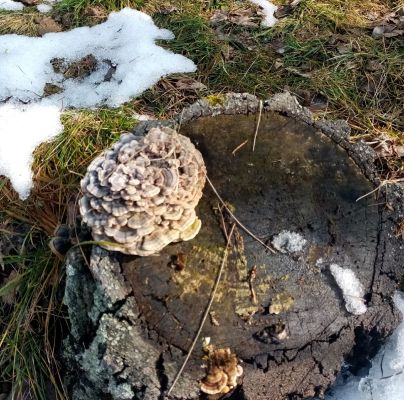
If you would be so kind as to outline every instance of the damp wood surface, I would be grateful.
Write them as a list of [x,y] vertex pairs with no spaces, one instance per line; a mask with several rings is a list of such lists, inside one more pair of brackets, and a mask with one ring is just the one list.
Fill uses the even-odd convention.
[[[272,254],[252,238],[240,230],[231,251],[213,307],[219,326],[207,323],[202,335],[212,337],[213,343],[230,346],[244,359],[268,350],[268,344],[255,339],[254,334],[280,318],[286,321],[291,335],[285,343],[269,346],[273,348],[300,347],[306,343],[308,334],[314,338],[325,329],[339,330],[343,324],[342,299],[330,275],[320,268],[334,262],[353,269],[368,290],[372,280],[378,228],[378,207],[372,204],[372,200],[354,201],[373,188],[343,151],[335,146],[329,139],[312,128],[283,116],[274,114],[263,116],[254,153],[251,146],[256,122],[255,116],[219,116],[215,118],[199,120],[182,127],[181,133],[189,135],[202,153],[212,182],[240,220],[265,242],[284,230],[299,232],[307,241],[306,249],[296,254]],[[126,260],[123,265],[125,275],[133,287],[137,302],[144,311],[147,322],[171,343],[185,350],[189,347],[212,288],[226,242],[220,223],[219,201],[207,184],[197,212],[202,220],[202,229],[194,240],[169,246],[157,256]],[[268,304],[277,296],[294,299],[289,311],[275,317],[268,313]],[[257,277],[254,283],[259,304],[254,305],[251,299],[247,276],[253,266],[257,267]],[[188,255],[186,265],[182,271],[170,267],[172,258],[181,253]],[[231,151],[248,138],[248,143],[233,156]],[[323,263],[315,264],[321,257]]]
[[[374,194],[355,200],[374,190],[377,177],[369,149],[361,145],[351,145],[343,122],[316,121],[289,96],[276,97],[264,106],[261,118],[255,112],[260,102],[252,96],[233,95],[223,108],[196,103],[181,114],[180,133],[188,136],[201,152],[206,164],[208,176],[228,207],[246,227],[265,243],[271,244],[273,237],[286,230],[300,235],[307,241],[301,252],[289,253],[272,253],[238,227],[234,229],[222,278],[200,338],[208,337],[216,348],[230,348],[238,357],[244,373],[237,389],[225,395],[226,400],[288,400],[321,398],[334,381],[345,361],[352,373],[366,373],[372,357],[399,322],[400,316],[394,308],[391,297],[401,278],[404,249],[393,232],[402,209],[401,191],[389,187],[381,198]],[[223,219],[229,229],[232,220],[220,207],[220,201],[207,183],[196,213],[202,221],[201,231],[193,240],[169,245],[159,255],[146,257],[126,256],[93,246],[87,261],[78,248],[67,256],[65,300],[73,330],[64,347],[67,368],[66,380],[75,400],[102,399],[177,400],[216,399],[220,396],[207,396],[200,392],[200,382],[204,377],[202,340],[198,341],[182,374],[170,396],[166,394],[192,343],[211,295],[227,242],[223,228]],[[359,316],[348,314],[342,294],[330,272],[330,263],[352,269],[364,287],[367,312]],[[135,128],[134,135],[143,135],[155,125],[175,127],[175,121],[151,121]],[[256,135],[255,150],[251,149]]]
[[[286,393],[301,393],[302,378],[321,368],[331,356],[329,370],[325,367],[324,376],[335,374],[346,350],[320,355],[320,363],[313,360],[311,349],[302,359],[298,353],[314,343],[329,342],[338,337],[352,318],[345,310],[341,292],[328,270],[331,263],[351,268],[365,287],[368,301],[371,297],[377,253],[380,218],[379,206],[372,196],[356,202],[359,197],[371,191],[373,187],[343,150],[322,133],[304,123],[276,113],[264,113],[261,118],[254,152],[252,146],[258,115],[222,116],[201,119],[182,125],[180,132],[190,137],[203,155],[211,181],[237,217],[264,242],[270,243],[272,237],[284,230],[298,233],[308,241],[302,252],[288,254],[272,254],[242,230],[237,229],[221,282],[212,308],[213,316],[205,324],[201,337],[210,337],[215,346],[230,347],[247,365],[244,381],[260,382],[259,386],[249,388],[259,396],[269,395],[282,396],[282,385]],[[159,255],[145,258],[125,257],[122,262],[123,274],[131,286],[139,309],[149,329],[156,332],[160,340],[185,352],[189,349],[207,303],[221,262],[226,241],[221,224],[220,203],[207,184],[196,213],[202,219],[202,229],[194,240],[168,246]],[[187,370],[201,378],[202,348],[199,342]],[[285,323],[288,338],[274,341],[268,333],[279,323]],[[257,301],[253,301],[248,275],[252,268],[256,268],[256,278],[253,283]],[[270,304],[278,304],[282,311],[277,315],[269,313]],[[179,254],[187,260],[179,269],[174,263]],[[278,374],[290,375],[289,383],[280,384]],[[277,394],[270,390],[274,377]],[[290,365],[296,357],[298,362],[292,369]],[[314,387],[309,378],[306,385]]]

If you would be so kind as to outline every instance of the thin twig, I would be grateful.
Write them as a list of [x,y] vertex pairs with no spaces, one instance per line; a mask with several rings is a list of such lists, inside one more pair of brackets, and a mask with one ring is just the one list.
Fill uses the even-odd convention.
[[246,144],[247,144],[248,140],[247,138],[245,141],[244,141],[240,144],[232,151],[232,155],[235,156],[235,153],[240,149]]
[[226,262],[228,254],[228,250],[230,245],[231,238],[234,230],[235,224],[232,224],[228,239],[221,264],[217,275],[209,302],[206,308],[197,332],[192,343],[187,355],[184,361],[173,382],[166,395],[168,397],[172,391],[179,379],[189,359],[202,331],[204,325],[208,316],[216,294],[217,290]]
[[255,149],[256,140],[260,124],[262,112],[263,104],[262,100],[260,100],[259,105],[259,110],[258,119],[254,136],[253,144],[252,149],[253,153]]
[[205,174],[207,181],[211,187],[213,191],[218,198],[221,203],[229,214],[234,220],[244,231],[268,250],[273,253],[275,254],[276,250],[266,244],[249,230],[245,225],[241,223],[231,211],[222,198],[207,175]]
[[386,185],[391,184],[399,183],[404,182],[404,178],[399,178],[397,179],[387,179],[382,181],[379,186],[376,187],[376,188],[362,196],[356,199],[356,203],[357,202],[370,195],[379,190]]
[[254,283],[253,283],[256,278],[257,274],[257,269],[255,265],[254,265],[248,273],[248,281],[250,292],[251,298],[251,302],[255,305],[259,304],[258,303],[258,301],[255,289],[254,288]]
[[364,195],[363,195],[356,199],[356,203],[357,202],[370,195],[382,188],[385,184],[386,186],[387,181],[383,181],[380,185],[373,190],[369,192]]
[[224,216],[219,204],[218,205],[218,209],[220,212],[221,220],[221,224],[226,241],[227,243],[229,240],[229,239],[226,228],[226,224],[224,218]]

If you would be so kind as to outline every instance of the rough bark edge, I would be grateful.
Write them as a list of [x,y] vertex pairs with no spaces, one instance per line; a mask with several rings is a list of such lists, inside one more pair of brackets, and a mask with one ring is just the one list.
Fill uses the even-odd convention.
[[[68,306],[72,324],[72,334],[65,342],[65,356],[73,367],[67,375],[73,388],[72,400],[107,398],[116,399],[161,399],[161,389],[167,387],[174,374],[173,366],[165,358],[163,352],[153,352],[142,337],[148,328],[139,326],[138,314],[132,312],[132,317],[128,317],[128,310],[133,310],[136,305],[112,254],[98,248],[94,248],[90,270],[85,266],[84,260],[79,261],[78,251],[71,252],[67,261],[67,286],[65,302]],[[382,181],[375,167],[376,154],[371,147],[362,142],[354,143],[349,142],[350,129],[346,121],[316,120],[311,112],[300,105],[295,97],[286,92],[263,101],[263,112],[273,111],[282,113],[315,127],[347,151],[366,177],[377,187]],[[172,120],[140,122],[132,133],[140,136],[157,126],[167,126],[177,128],[183,123],[199,118],[224,114],[228,115],[256,113],[259,109],[260,101],[257,97],[249,94],[228,93],[215,100],[213,105],[211,99],[202,99],[185,109]],[[148,347],[148,354],[143,357],[149,360],[152,367],[142,372],[137,379],[137,384],[129,384],[128,380],[134,376],[127,376],[125,360],[108,352],[108,347],[114,348],[114,339],[106,335],[107,330],[121,334],[121,340],[132,343],[135,348]],[[404,190],[402,186],[394,184],[380,188],[381,195],[388,197],[394,211],[388,212],[390,221],[400,221],[404,215]],[[189,399],[196,395],[190,389],[195,386],[184,377],[184,383],[176,391],[176,399]],[[102,277],[98,272],[101,265],[108,270],[108,275],[118,277],[119,284],[110,286],[111,281]],[[79,348],[80,343],[87,343],[86,349]],[[383,293],[377,293],[377,297],[383,297]],[[82,369],[87,375],[78,373]],[[149,336],[153,337],[153,332],[148,332]],[[392,308],[392,313],[399,319]]]
[[[337,120],[331,121],[324,119],[316,119],[315,115],[308,109],[300,105],[297,99],[288,92],[276,94],[268,99],[263,100],[263,112],[275,111],[294,118],[314,127],[323,133],[344,149],[354,161],[366,177],[377,187],[381,184],[383,180],[377,170],[375,163],[378,157],[375,151],[368,145],[361,140],[353,144],[350,140],[351,129],[345,120]],[[212,97],[202,98],[184,109],[175,117],[171,120],[163,121],[147,121],[139,123],[133,130],[134,135],[143,135],[152,128],[158,126],[168,126],[176,129],[182,124],[203,117],[223,115],[258,113],[260,101],[256,96],[246,93],[229,93]],[[394,210],[390,216],[397,221],[404,219],[404,186],[399,184],[391,183],[380,188],[380,195],[383,199],[386,195]]]

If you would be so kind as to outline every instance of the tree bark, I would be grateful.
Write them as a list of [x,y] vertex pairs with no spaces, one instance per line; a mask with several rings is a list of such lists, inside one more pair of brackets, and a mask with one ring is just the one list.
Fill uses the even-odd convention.
[[[228,95],[221,105],[212,106],[202,100],[181,113],[180,133],[188,135],[204,156],[210,180],[237,218],[265,243],[270,244],[273,237],[283,231],[296,232],[307,241],[302,251],[273,254],[238,225],[235,230],[223,276],[201,337],[209,337],[216,347],[229,347],[239,358],[244,370],[242,384],[227,397],[242,399],[296,399],[322,395],[334,380],[345,358],[351,362],[352,371],[365,367],[384,339],[400,321],[392,304],[391,295],[399,282],[404,252],[397,238],[392,235],[396,223],[403,217],[402,188],[392,186],[381,201],[372,194],[356,202],[359,197],[372,191],[379,181],[374,164],[375,154],[366,145],[349,143],[349,130],[344,122],[314,121],[310,113],[298,105],[295,99],[286,94],[276,96],[265,103],[262,115],[258,118],[259,101],[251,95]],[[142,257],[121,256],[94,246],[87,269],[78,252],[72,252],[67,261],[67,282],[65,299],[72,323],[72,333],[66,342],[67,380],[74,399],[163,399],[191,344],[210,296],[227,241],[225,228],[235,221],[226,213],[211,187],[207,185],[197,211],[202,221],[202,230],[192,241],[168,245],[158,256]],[[352,269],[365,288],[368,311],[355,317],[346,311],[342,294],[328,269],[332,263]],[[199,380],[204,376],[202,347],[199,341],[183,374],[173,392],[172,399],[200,399]],[[134,133],[142,134],[157,123],[151,122],[138,126]],[[287,337],[276,336],[278,326],[285,327]],[[255,150],[251,146],[257,131]],[[164,123],[175,127],[175,120]]]

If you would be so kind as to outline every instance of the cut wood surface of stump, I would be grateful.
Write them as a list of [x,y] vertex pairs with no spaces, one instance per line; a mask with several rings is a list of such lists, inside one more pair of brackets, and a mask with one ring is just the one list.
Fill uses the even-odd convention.
[[[353,146],[348,140],[349,132],[344,123],[314,122],[309,112],[301,108],[293,97],[285,94],[266,102],[260,115],[258,99],[249,95],[228,95],[221,105],[211,106],[202,100],[181,113],[180,133],[189,137],[203,155],[208,176],[225,203],[224,207],[210,186],[206,185],[196,212],[203,224],[200,232],[194,240],[169,245],[156,256],[143,257],[123,256],[95,247],[92,252],[89,271],[78,253],[71,252],[67,261],[67,282],[65,298],[72,324],[72,335],[66,341],[65,351],[68,367],[67,380],[75,399],[163,399],[193,340],[210,297],[227,242],[226,231],[234,221],[227,211],[226,207],[263,242],[270,246],[275,236],[287,231],[301,239],[298,247],[286,246],[274,254],[237,225],[234,230],[222,278],[200,338],[208,337],[216,348],[230,348],[237,356],[244,372],[237,388],[225,397],[236,399],[299,399],[321,396],[334,380],[344,360],[349,361],[353,372],[368,367],[369,359],[400,320],[390,297],[399,282],[404,252],[393,232],[396,222],[402,217],[401,188],[393,188],[381,199],[372,194],[357,200],[374,189],[377,179],[370,148],[359,144]],[[342,292],[330,271],[332,263],[352,270],[364,288],[367,311],[360,316],[347,313]],[[202,343],[200,339],[170,398],[175,399],[207,398],[200,391],[200,382],[205,376]],[[141,134],[157,124],[153,122],[139,126],[134,134]],[[393,209],[383,207],[387,201]]]

